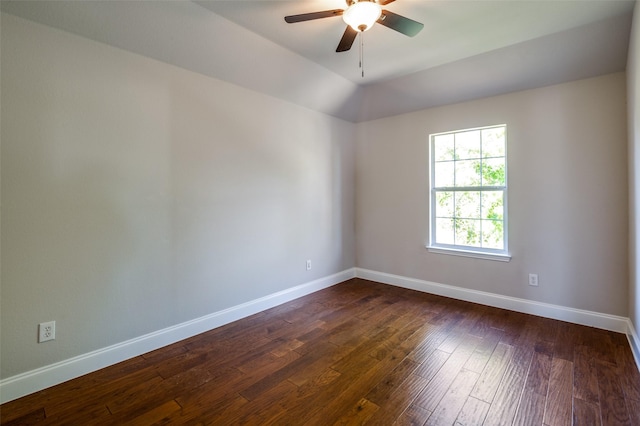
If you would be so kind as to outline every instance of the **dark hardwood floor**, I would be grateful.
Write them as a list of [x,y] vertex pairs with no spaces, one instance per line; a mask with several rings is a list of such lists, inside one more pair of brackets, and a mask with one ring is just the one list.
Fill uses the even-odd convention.
[[640,425],[640,377],[625,335],[354,279],[161,349],[0,406],[2,424],[94,424],[335,425],[356,424],[389,425]]

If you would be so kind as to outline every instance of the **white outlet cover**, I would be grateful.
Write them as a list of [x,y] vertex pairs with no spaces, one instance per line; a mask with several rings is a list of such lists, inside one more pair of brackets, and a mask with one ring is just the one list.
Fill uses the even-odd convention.
[[39,323],[39,331],[38,342],[40,343],[56,339],[55,338],[55,321],[49,321],[51,322]]

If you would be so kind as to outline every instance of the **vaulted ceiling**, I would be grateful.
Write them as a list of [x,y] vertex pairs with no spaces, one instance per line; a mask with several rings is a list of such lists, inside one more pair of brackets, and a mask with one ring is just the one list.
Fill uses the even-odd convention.
[[539,0],[465,1],[397,0],[384,6],[388,10],[423,23],[425,28],[412,39],[378,24],[364,34],[364,78],[358,66],[359,49],[356,44],[349,52],[336,53],[335,49],[345,28],[343,19],[335,17],[293,24],[285,23],[283,16],[329,9],[345,9],[344,0],[306,0],[284,1],[255,0],[149,1],[4,1],[0,3],[2,11],[223,80],[353,122],[374,119],[430,107],[543,86],[625,70],[634,1],[614,0]]

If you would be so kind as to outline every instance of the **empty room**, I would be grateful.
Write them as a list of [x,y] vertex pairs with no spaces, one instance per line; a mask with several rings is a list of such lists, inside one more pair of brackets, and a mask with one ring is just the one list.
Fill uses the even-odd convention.
[[1,0],[0,7],[0,421],[2,425],[168,424],[255,425],[640,425],[640,7],[636,0],[369,0],[37,1]]

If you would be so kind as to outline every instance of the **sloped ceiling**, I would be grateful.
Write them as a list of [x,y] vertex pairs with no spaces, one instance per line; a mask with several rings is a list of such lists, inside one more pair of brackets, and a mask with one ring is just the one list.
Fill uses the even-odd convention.
[[345,7],[342,0],[249,1],[245,0],[221,1],[2,1],[0,5],[2,11],[258,91],[352,122],[364,121],[446,104],[601,75],[625,70],[634,1],[610,0],[588,0],[552,1],[546,0],[460,1],[397,0],[384,8],[424,23],[425,29],[413,39],[378,25],[365,33],[365,78],[359,73],[357,48],[345,53],[334,53],[345,26],[340,17],[287,25],[283,19],[285,15]]

